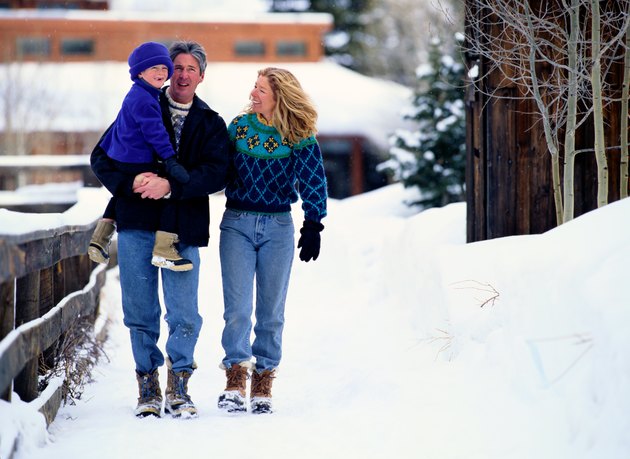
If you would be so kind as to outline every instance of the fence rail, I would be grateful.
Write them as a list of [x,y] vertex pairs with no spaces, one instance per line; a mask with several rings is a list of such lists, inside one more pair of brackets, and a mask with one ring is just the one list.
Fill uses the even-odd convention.
[[105,282],[107,268],[103,265],[96,265],[87,257],[87,249],[91,235],[96,225],[96,221],[86,225],[73,225],[16,235],[0,235],[0,398],[10,402],[14,391],[24,402],[36,401],[48,424],[53,421],[62,400],[62,384],[52,390],[38,387],[41,361],[49,368],[53,368],[58,359],[59,345],[64,336],[75,323],[85,320],[93,326],[98,315],[100,292]]
[[0,155],[0,190],[14,190],[19,186],[57,182],[69,182],[80,180],[87,186],[101,186],[91,170],[89,155],[42,155]]

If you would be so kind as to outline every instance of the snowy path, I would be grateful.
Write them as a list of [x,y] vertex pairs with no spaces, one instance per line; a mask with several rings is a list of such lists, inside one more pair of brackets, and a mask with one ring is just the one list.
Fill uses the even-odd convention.
[[[588,455],[589,438],[577,441],[582,424],[567,422],[567,414],[557,390],[538,392],[535,369],[527,362],[525,371],[508,363],[528,354],[517,346],[509,349],[512,337],[487,350],[476,338],[464,341],[454,362],[450,357],[456,351],[440,349],[454,338],[439,331],[447,329],[441,251],[452,244],[455,249],[464,242],[465,209],[461,204],[407,218],[396,216],[400,190],[390,196],[387,191],[364,198],[331,203],[323,238],[322,256],[314,263],[295,262],[286,315],[283,362],[274,385],[274,415],[227,415],[216,408],[216,397],[224,386],[224,374],[217,368],[222,356],[220,344],[222,306],[217,247],[219,222],[224,200],[212,197],[211,247],[202,251],[201,308],[205,322],[195,356],[200,367],[190,380],[190,392],[201,413],[196,420],[136,419],[132,413],[137,392],[127,332],[121,321],[116,271],[110,272],[103,306],[113,315],[107,352],[111,362],[103,362],[94,373],[96,382],[90,385],[75,406],[64,406],[50,429],[51,441],[43,449],[27,444],[17,459],[150,457],[156,459],[177,457],[200,458],[336,458],[501,459],[621,457]],[[487,342],[498,339],[495,332]]]

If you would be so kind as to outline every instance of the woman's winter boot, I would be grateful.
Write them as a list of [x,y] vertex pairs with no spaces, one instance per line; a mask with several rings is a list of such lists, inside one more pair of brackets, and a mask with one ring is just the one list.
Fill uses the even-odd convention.
[[229,368],[226,369],[226,375],[227,381],[225,390],[220,395],[218,401],[218,407],[229,412],[244,412],[247,410],[246,403],[246,382],[249,376],[248,371],[249,361],[242,364],[234,364]]
[[252,374],[252,381],[250,398],[251,412],[255,414],[272,413],[272,397],[271,392],[273,380],[275,377],[275,370],[265,370],[259,373],[256,369]]

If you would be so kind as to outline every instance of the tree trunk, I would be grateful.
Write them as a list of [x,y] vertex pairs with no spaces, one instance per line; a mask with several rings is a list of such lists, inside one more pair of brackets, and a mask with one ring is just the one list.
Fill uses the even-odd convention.
[[630,26],[626,25],[624,67],[624,77],[623,82],[620,115],[621,128],[620,129],[620,199],[628,197],[629,160],[628,147],[628,99],[630,95]]
[[579,0],[572,0],[571,7],[569,12],[570,22],[570,34],[568,46],[568,89],[567,112],[567,120],[564,143],[564,205],[563,222],[567,222],[573,219],[574,215],[574,195],[575,153],[575,137],[577,126],[578,68],[578,53],[579,17]]
[[591,0],[592,14],[592,60],[591,81],[593,96],[594,143],[594,147],[598,173],[597,202],[598,207],[604,207],[608,202],[608,168],[605,150],[602,92],[601,63],[600,5],[599,7],[599,0]]
[[[560,179],[559,149],[556,143],[557,139],[554,135],[552,130],[549,110],[543,99],[537,75],[536,62],[536,54],[538,47],[533,33],[528,33],[525,37],[528,43],[529,51],[528,60],[529,70],[531,77],[531,87],[534,99],[541,116],[546,142],[551,156],[552,168],[552,186],[554,197],[556,218],[558,226],[563,223],[563,208],[562,187]],[[527,26],[529,30],[535,30],[532,20],[533,14],[526,3],[526,10]]]

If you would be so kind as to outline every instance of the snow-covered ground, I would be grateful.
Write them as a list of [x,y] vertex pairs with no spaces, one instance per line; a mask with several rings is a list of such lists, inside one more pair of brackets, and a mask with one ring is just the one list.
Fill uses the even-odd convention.
[[[630,334],[630,308],[625,284],[630,253],[630,199],[615,202],[542,235],[512,237],[471,244],[465,244],[465,205],[461,203],[416,214],[402,204],[406,190],[397,185],[341,201],[331,201],[319,259],[313,263],[295,262],[287,306],[283,361],[274,386],[274,415],[227,415],[216,408],[216,397],[224,386],[224,375],[219,369],[222,304],[217,245],[218,226],[224,202],[222,195],[212,196],[212,245],[202,251],[201,309],[205,322],[195,356],[200,367],[190,381],[190,392],[201,413],[195,420],[137,419],[133,415],[137,390],[127,332],[122,324],[117,270],[110,271],[103,297],[103,309],[110,317],[110,338],[105,348],[109,359],[95,369],[94,380],[74,406],[64,406],[46,434],[42,420],[27,403],[0,404],[0,457],[5,457],[8,436],[18,433],[20,447],[17,459],[145,457],[231,458],[568,459],[592,458],[621,459],[630,457]],[[294,219],[301,222],[301,211],[296,206]]]

